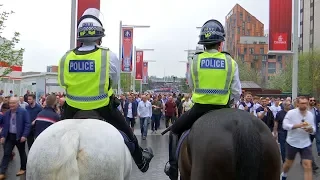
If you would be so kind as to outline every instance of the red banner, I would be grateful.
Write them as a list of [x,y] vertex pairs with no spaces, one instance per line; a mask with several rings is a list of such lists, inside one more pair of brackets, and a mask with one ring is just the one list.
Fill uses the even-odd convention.
[[148,84],[148,62],[143,62],[143,75],[142,84]]
[[292,43],[291,39],[292,35],[292,0],[269,0],[269,5],[270,3],[269,10],[269,51],[274,51],[287,52],[292,50]]
[[[85,10],[89,8],[95,8],[99,10],[100,10],[100,0],[78,0],[77,15],[77,23],[78,21],[81,17]],[[81,46],[80,45],[79,41],[78,43],[77,41],[77,47]],[[77,26],[76,28],[78,28]]]
[[143,70],[143,51],[136,51],[136,65],[135,63],[136,68],[136,72],[135,79],[138,80],[142,80]]
[[133,47],[133,28],[122,28],[122,64],[122,72],[126,72],[129,73],[132,71],[132,67]]

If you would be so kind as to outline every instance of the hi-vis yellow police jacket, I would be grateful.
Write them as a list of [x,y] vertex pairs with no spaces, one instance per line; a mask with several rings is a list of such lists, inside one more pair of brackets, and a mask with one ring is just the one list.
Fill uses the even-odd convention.
[[109,104],[110,98],[109,98],[113,93],[112,87],[109,90],[109,65],[110,67],[109,50],[107,49],[99,48],[99,49],[91,53],[80,55],[75,54],[74,50],[68,51],[62,58],[59,63],[58,72],[58,79],[59,83],[66,91],[66,100],[67,104],[75,108],[83,110],[91,110],[95,109],[100,108]]
[[231,57],[230,55],[224,53],[218,52],[214,53],[206,52],[201,52],[203,53],[196,54],[192,61],[191,68],[191,73],[194,87],[193,91],[192,100],[195,103],[204,104],[223,105],[227,105],[231,94],[230,88],[235,71],[236,63]]

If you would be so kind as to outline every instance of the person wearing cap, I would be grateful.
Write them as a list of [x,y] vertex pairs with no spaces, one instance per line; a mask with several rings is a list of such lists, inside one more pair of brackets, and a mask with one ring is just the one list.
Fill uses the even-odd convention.
[[60,85],[65,89],[66,93],[64,108],[64,114],[62,119],[72,119],[78,110],[94,110],[98,112],[103,119],[126,134],[135,145],[135,149],[132,153],[133,158],[138,167],[142,172],[146,172],[148,170],[150,161],[153,157],[153,152],[151,148],[142,149],[139,145],[137,139],[128,125],[125,119],[117,108],[120,104],[118,99],[115,96],[112,87],[113,84],[117,82],[119,78],[118,73],[120,70],[120,62],[114,53],[107,48],[101,47],[102,39],[105,35],[105,31],[99,18],[100,10],[93,8],[89,8],[84,13],[79,20],[77,26],[77,39],[81,44],[81,46],[70,50],[63,56],[59,63],[58,74],[58,80]]
[[183,132],[191,128],[195,121],[203,115],[211,110],[225,108],[229,108],[232,103],[238,101],[242,92],[239,77],[238,66],[235,60],[226,52],[219,52],[225,39],[225,32],[223,26],[219,21],[213,19],[208,21],[202,26],[198,44],[205,46],[203,52],[197,52],[189,63],[191,65],[190,72],[188,75],[188,80],[189,86],[193,89],[192,100],[194,104],[190,110],[180,116],[171,127],[171,131],[169,135],[169,161],[165,167],[165,173],[172,179],[177,179],[178,175],[178,166],[175,154],[177,147],[176,143]]

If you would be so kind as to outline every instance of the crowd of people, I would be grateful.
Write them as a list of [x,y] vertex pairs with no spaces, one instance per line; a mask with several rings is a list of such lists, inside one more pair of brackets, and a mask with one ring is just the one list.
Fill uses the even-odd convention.
[[160,126],[160,119],[164,119],[166,128],[169,127],[170,123],[174,123],[176,119],[191,108],[193,104],[188,94],[182,94],[168,93],[150,94],[148,93],[144,94],[129,93],[125,94],[121,94],[119,98],[121,103],[118,108],[122,113],[133,130],[137,119],[139,119],[140,123],[140,128],[143,140],[146,140],[149,124],[153,133],[157,134]]
[[[320,131],[319,127],[320,119],[320,103],[317,103],[314,97],[302,97],[298,98],[292,102],[291,98],[263,97],[254,96],[249,92],[245,92],[241,97],[240,101],[234,104],[232,108],[237,108],[248,112],[260,119],[267,125],[275,138],[279,142],[283,166],[283,178],[291,167],[296,154],[300,152],[302,160],[301,163],[305,170],[305,174],[309,174],[318,169],[317,165],[312,154],[312,143],[316,138],[316,147],[320,158]],[[65,101],[63,93],[54,93],[41,96],[37,102],[34,94],[27,91],[26,95],[18,97],[14,95],[4,96],[0,95],[0,105],[1,113],[0,117],[1,131],[1,143],[4,144],[4,153],[1,165],[0,179],[3,179],[10,160],[14,156],[13,149],[16,146],[19,152],[21,164],[21,168],[17,175],[21,175],[25,174],[27,157],[25,150],[26,141],[29,149],[30,149],[36,137],[43,131],[52,124],[60,120],[63,113],[63,105]],[[137,119],[139,121],[142,138],[144,141],[148,134],[148,129],[151,128],[152,133],[157,134],[160,127],[161,118],[164,121],[166,129],[179,117],[193,106],[191,94],[160,93],[156,94],[144,93],[146,94],[132,93],[127,93],[119,96],[120,104],[118,108],[125,118],[133,132]],[[12,113],[5,113],[10,110]],[[309,129],[314,127],[314,131]]]
[[26,142],[29,150],[30,149],[35,139],[42,132],[48,127],[54,123],[59,121],[63,111],[62,107],[65,101],[64,97],[59,94],[60,93],[42,96],[37,103],[35,94],[28,92],[25,95],[20,97],[11,94],[7,96],[0,95],[0,106],[1,114],[0,112],[1,138],[1,144],[3,144],[4,149],[4,153],[2,158],[0,176],[0,180],[5,179],[5,174],[9,163],[15,154],[13,152],[14,147],[16,146],[18,150],[20,158],[21,166],[19,172],[15,175],[20,176],[26,173],[27,154],[25,150]]
[[312,180],[312,171],[316,172],[319,168],[315,162],[312,152],[312,142],[316,139],[316,146],[319,158],[320,156],[320,131],[319,127],[320,123],[320,103],[313,97],[299,97],[292,102],[292,98],[288,97],[285,99],[281,98],[252,96],[251,92],[245,92],[241,99],[235,106],[236,108],[247,111],[262,120],[269,128],[275,138],[279,142],[283,168],[282,179],[285,180],[287,176],[287,173],[292,165],[297,153],[300,153],[301,159],[301,163],[304,169],[305,175],[304,173],[305,180]]

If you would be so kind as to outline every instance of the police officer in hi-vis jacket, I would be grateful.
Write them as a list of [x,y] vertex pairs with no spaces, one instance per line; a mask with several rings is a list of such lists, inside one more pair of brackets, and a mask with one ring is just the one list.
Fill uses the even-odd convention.
[[178,164],[175,155],[177,145],[176,143],[183,132],[191,128],[194,122],[203,115],[211,110],[230,107],[229,105],[231,101],[236,102],[240,99],[241,91],[241,86],[239,78],[238,65],[227,52],[219,52],[225,39],[225,32],[222,24],[218,21],[212,19],[203,24],[200,34],[198,44],[204,45],[205,51],[196,53],[193,58],[189,63],[191,66],[188,80],[189,86],[193,89],[192,100],[194,103],[193,107],[185,113],[172,125],[169,137],[169,165],[166,165],[165,169],[165,173],[173,180],[177,179],[178,175]]

